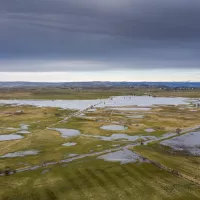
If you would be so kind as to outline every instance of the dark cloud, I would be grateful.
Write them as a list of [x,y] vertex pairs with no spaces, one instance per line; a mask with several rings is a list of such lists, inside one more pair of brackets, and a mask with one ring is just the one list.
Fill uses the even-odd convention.
[[32,71],[79,70],[105,70],[105,66],[112,68],[139,68],[143,69],[150,68],[200,68],[200,27],[199,23],[200,15],[200,0],[194,0],[123,0],[34,0],[0,0],[0,59],[3,60],[59,60],[64,60],[67,64],[71,61],[98,62],[103,66],[94,67],[87,67],[87,65],[81,68],[81,64],[74,68],[67,65],[60,68],[55,65],[40,67],[29,65],[24,66],[16,65],[16,67],[4,63],[0,65],[0,71]]

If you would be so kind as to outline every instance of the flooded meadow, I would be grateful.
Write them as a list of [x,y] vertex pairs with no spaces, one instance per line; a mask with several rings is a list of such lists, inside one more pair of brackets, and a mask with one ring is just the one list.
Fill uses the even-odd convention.
[[[0,178],[6,178],[7,174],[13,177],[13,182],[17,176],[23,178],[23,174],[28,174],[34,177],[38,174],[37,182],[44,185],[42,176],[48,179],[55,188],[72,174],[77,179],[82,181],[89,186],[88,180],[101,185],[105,185],[108,176],[116,176],[114,180],[124,181],[122,174],[131,173],[134,180],[138,175],[133,173],[140,173],[141,179],[146,179],[154,173],[157,177],[158,172],[164,181],[167,183],[168,172],[161,171],[154,162],[158,162],[152,155],[150,151],[155,151],[159,148],[170,149],[168,153],[179,152],[180,159],[185,159],[186,154],[188,157],[195,156],[193,163],[198,162],[200,141],[197,129],[199,125],[200,109],[192,107],[191,103],[192,99],[184,98],[141,96],[119,96],[106,99],[86,100],[0,100],[0,119],[1,123],[0,132]],[[177,178],[170,172],[169,174],[177,181]],[[131,179],[129,184],[136,184]],[[159,160],[161,166],[166,164]],[[166,154],[159,156],[164,159]],[[130,176],[123,175],[128,180]],[[113,181],[112,187],[116,187]],[[24,181],[21,185],[26,186]],[[146,147],[149,151],[144,151]],[[85,178],[87,176],[91,177],[89,179]],[[176,132],[180,129],[180,133]],[[99,174],[103,175],[99,178]]]

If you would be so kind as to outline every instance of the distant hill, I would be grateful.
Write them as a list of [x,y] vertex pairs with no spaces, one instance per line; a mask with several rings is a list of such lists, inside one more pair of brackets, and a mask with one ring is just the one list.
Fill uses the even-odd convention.
[[80,88],[87,87],[94,87],[92,88],[99,87],[150,87],[179,88],[200,88],[200,82],[0,82],[0,88],[13,88],[32,87],[76,87]]

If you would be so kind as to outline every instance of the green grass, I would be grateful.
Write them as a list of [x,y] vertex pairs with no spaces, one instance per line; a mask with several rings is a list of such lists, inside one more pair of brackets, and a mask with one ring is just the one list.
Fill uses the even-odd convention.
[[[61,110],[58,108],[43,107],[25,106],[9,106],[5,107],[0,105],[0,127],[6,127],[4,128],[10,127],[19,128],[20,124],[27,124],[32,126],[29,128],[34,128],[38,126],[45,128],[50,125],[55,123],[59,121],[63,118],[73,113],[74,111],[66,109],[67,110]],[[24,114],[17,115],[15,114],[14,113],[19,110],[23,110]],[[11,113],[9,114],[4,113],[4,111]]]
[[188,199],[199,199],[200,191],[198,186],[194,185],[187,181],[179,178],[167,172],[160,170],[152,165],[147,163],[139,164],[131,164],[121,165],[118,163],[105,162],[101,160],[97,160],[94,158],[90,158],[65,165],[59,165],[49,168],[50,171],[45,174],[40,174],[44,169],[16,174],[12,176],[2,177],[1,176],[0,187],[1,200],[13,199],[28,200],[51,200],[79,199],[83,200],[92,199],[96,200],[105,199],[105,200],[116,199],[124,200],[131,199],[141,200],[148,199],[162,199],[167,200],[171,199],[175,200]]
[[200,166],[200,157],[194,156],[190,155],[192,156],[185,155],[180,152],[175,152],[170,149],[170,148],[155,143],[144,146],[139,146],[134,148],[134,152],[135,151],[150,159],[151,160],[155,161],[164,165],[175,170],[184,174],[192,177],[198,180],[200,180],[200,174],[199,176]]
[[[51,99],[49,100],[56,99],[70,99],[68,100],[77,99],[100,99],[109,98],[110,96],[129,95],[133,95],[134,91],[131,89],[127,88],[111,88],[105,89],[107,88],[94,89],[90,88],[80,89],[76,89],[62,88],[64,89],[58,88],[34,88],[30,89],[26,88],[27,89],[19,88],[15,88],[13,89],[8,89],[10,90],[4,89],[0,89],[0,99],[47,99],[45,100]],[[138,96],[141,92],[137,92]]]
[[52,100],[53,99],[102,99],[107,98],[111,96],[116,96],[131,95],[135,94],[139,96],[142,95],[149,94],[159,96],[163,96],[168,97],[166,96],[183,97],[191,97],[193,98],[200,97],[200,89],[198,89],[192,90],[192,89],[185,91],[181,90],[173,91],[172,89],[166,90],[161,90],[158,88],[128,88],[124,87],[120,88],[84,88],[80,89],[64,88],[46,87],[48,88],[8,88],[10,89],[4,88],[0,88],[0,99],[48,99]]

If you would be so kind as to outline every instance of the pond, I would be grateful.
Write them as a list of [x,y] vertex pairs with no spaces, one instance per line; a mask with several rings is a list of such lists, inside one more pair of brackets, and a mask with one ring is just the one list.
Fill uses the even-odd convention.
[[32,133],[26,130],[21,130],[23,131],[18,131],[17,134],[29,134]]
[[[141,96],[116,96],[118,97],[113,97],[113,100],[108,100],[105,105],[108,106],[128,106],[135,105],[143,107],[150,107],[154,105],[175,105],[184,104],[188,104],[188,98],[176,97],[157,97]],[[105,106],[101,104],[99,107]]]
[[74,146],[78,143],[73,142],[70,142],[62,144],[62,146],[67,146],[65,147]]
[[68,137],[72,137],[79,136],[80,135],[80,131],[75,129],[71,129],[59,128],[49,128],[49,130],[53,130],[57,131],[61,133],[61,137],[67,138]]
[[23,130],[28,130],[30,125],[22,124],[20,124],[20,129]]
[[73,153],[67,155],[69,156],[66,157],[70,158],[78,156],[80,154],[71,154]]
[[167,140],[161,142],[162,145],[168,146],[177,151],[183,151],[187,153],[188,151],[188,153],[196,156],[200,156],[200,131],[196,131],[198,132],[191,132],[174,138]]
[[99,127],[104,130],[110,130],[115,131],[126,130],[127,128],[127,127],[119,125],[106,125]]
[[144,115],[135,115],[133,116],[128,116],[126,117],[136,119],[140,119],[144,118]]
[[15,134],[8,134],[6,135],[0,135],[0,141],[4,141],[15,140],[22,139],[23,137],[23,136]]
[[83,110],[99,103],[100,103],[100,100],[0,100],[0,104],[6,104],[23,105],[30,105],[40,107],[56,107],[66,109],[72,109]]
[[9,158],[20,157],[32,155],[36,155],[40,152],[36,150],[28,150],[26,151],[20,151],[12,153],[8,153],[2,156],[0,156],[0,158]]
[[139,107],[141,108],[134,108],[130,107],[132,108],[128,107],[123,108],[119,107],[121,108],[114,107],[113,108],[109,108],[107,109],[112,110],[125,111],[146,111],[151,110],[151,108],[147,108],[141,107],[143,108]]
[[86,111],[90,112],[94,112],[98,110],[96,109],[89,109]]
[[137,154],[129,150],[125,149],[124,150],[120,150],[115,152],[113,152],[103,155],[99,156],[98,159],[102,159],[106,161],[115,162],[120,162],[122,164],[130,163],[135,162],[144,162],[142,158]]
[[147,132],[150,133],[156,131],[152,128],[148,128],[144,130]]

